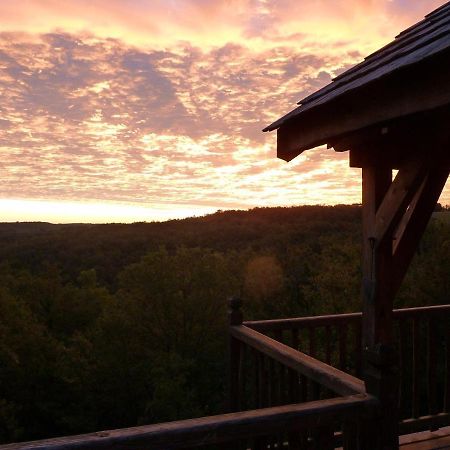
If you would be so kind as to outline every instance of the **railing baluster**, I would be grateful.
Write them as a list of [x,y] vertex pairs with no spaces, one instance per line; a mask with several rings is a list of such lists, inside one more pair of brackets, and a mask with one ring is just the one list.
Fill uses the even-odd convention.
[[260,381],[259,360],[259,353],[256,349],[252,352],[253,354],[254,368],[254,382],[255,395],[254,397],[255,401],[255,405],[256,409],[261,407],[260,388]]
[[315,357],[316,353],[316,349],[315,332],[315,327],[310,327],[308,328],[309,334],[309,356],[314,357]]
[[399,323],[399,368],[401,376],[400,375],[399,392],[399,408],[400,418],[404,418],[408,417],[408,406],[406,401],[409,396],[407,387],[409,382],[407,382],[409,373],[408,366],[407,344],[408,342],[408,320],[400,320]]
[[253,439],[253,444],[251,448],[253,450],[263,450],[267,448],[265,443],[265,439],[262,437],[257,437]]
[[334,450],[334,437],[333,428],[329,427],[319,427],[314,430],[314,450]]
[[344,371],[346,370],[347,350],[347,325],[343,323],[342,322],[339,326],[339,368]]
[[276,399],[276,385],[274,365],[274,360],[271,358],[269,358],[268,365],[269,376],[268,379],[268,390],[269,388],[268,396],[268,400],[269,406],[273,406],[278,405],[278,403]]
[[267,406],[266,400],[267,386],[266,380],[265,363],[265,358],[263,354],[259,352],[258,357],[258,368],[259,376],[258,374],[259,384],[258,388],[259,390],[259,408],[263,408]]
[[292,342],[292,346],[295,350],[299,350],[299,334],[298,329],[292,329],[292,334],[291,338]]
[[436,371],[436,328],[437,324],[436,321],[431,318],[428,321],[428,338],[427,365],[428,397],[428,411],[430,415],[437,414],[436,391],[437,376]]
[[282,449],[284,446],[284,438],[283,434],[279,434],[278,436],[277,445],[278,449]]
[[[230,335],[229,336],[229,402],[228,409],[232,412],[239,411],[240,403],[240,394],[241,356],[242,342]],[[228,323],[230,327],[234,326],[238,326],[242,324],[243,318],[241,310],[242,302],[239,298],[233,297],[228,300]]]
[[[308,328],[309,336],[309,356],[310,356],[314,358],[316,357],[316,331],[315,327],[310,327]],[[316,400],[320,398],[320,387],[318,383],[313,380],[309,380],[309,383],[311,387],[311,393],[310,391],[311,398],[312,400]]]
[[418,318],[414,317],[413,322],[413,369],[412,392],[412,417],[415,418],[419,417],[420,413],[420,371],[420,326]]
[[331,347],[332,338],[331,333],[331,326],[327,325],[325,329],[325,348],[326,346],[325,355],[325,362],[330,365],[331,363],[332,350]]
[[450,329],[448,326],[445,335],[446,359],[445,364],[445,368],[444,375],[445,373],[444,402],[444,406],[443,411],[449,413],[450,413]]
[[[268,381],[268,406],[272,407],[273,406],[277,406],[280,404],[279,399],[279,394],[277,390],[277,379],[275,362],[272,358],[268,358],[268,374],[269,372]],[[271,435],[267,441],[267,445],[268,445],[270,449],[274,449],[277,441],[277,436]]]
[[283,330],[279,329],[274,331],[274,337],[278,342],[283,343]]
[[286,387],[285,366],[280,363],[278,364],[279,370],[279,380],[278,386],[279,384],[279,393],[280,405],[282,405],[287,404],[286,393]]
[[308,401],[308,380],[306,376],[304,375],[300,375],[300,402],[304,402]]
[[288,438],[288,449],[291,450],[302,450],[300,436],[298,432],[290,432]]
[[295,403],[297,400],[296,389],[298,381],[297,373],[292,369],[288,369],[289,381],[289,390],[288,403]]
[[343,423],[342,429],[342,433],[343,449],[346,450],[357,450],[361,448],[358,444],[358,436],[361,432],[361,428],[359,423],[355,421],[350,421],[348,420]]
[[320,384],[314,381],[312,383],[312,400],[319,400],[321,397],[321,388]]
[[229,369],[230,373],[230,387],[229,410],[230,412],[234,412],[239,411],[240,407],[240,390],[241,358],[241,351],[243,344],[238,340],[230,336],[229,346],[230,358],[230,365]]
[[355,336],[354,348],[355,360],[355,371],[354,375],[361,378],[362,370],[362,327],[360,322],[356,322],[354,326]]
[[299,436],[300,445],[300,449],[302,450],[306,450],[310,448],[310,446],[308,440],[308,434],[309,436],[308,430],[305,430],[300,432],[300,438]]
[[242,343],[240,357],[241,355],[240,370],[241,370],[240,375],[241,379],[240,384],[241,400],[240,398],[239,406],[241,411],[248,409],[248,405],[247,398],[248,400],[247,389],[247,368],[246,363],[248,359],[249,350],[248,346]]
[[[289,388],[289,402],[294,403],[298,402],[298,387],[299,382],[298,375],[294,370],[290,369],[289,372],[289,381],[290,379]],[[296,350],[298,350],[298,330],[294,329],[291,334],[291,341],[292,347]]]
[[[279,373],[278,380],[279,403],[281,405],[286,404],[285,383],[285,372],[284,368],[285,367],[280,364],[278,366],[278,375]],[[283,342],[283,331],[280,329],[274,331],[274,339],[281,343]]]

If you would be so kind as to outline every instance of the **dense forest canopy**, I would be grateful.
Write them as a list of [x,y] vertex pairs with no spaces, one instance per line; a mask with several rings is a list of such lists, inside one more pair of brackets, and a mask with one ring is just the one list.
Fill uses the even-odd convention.
[[[360,206],[342,206],[330,207],[260,208],[250,211],[226,211],[204,217],[158,223],[91,225],[55,225],[44,223],[0,224],[0,438],[2,442],[26,440],[191,417],[222,412],[226,391],[226,297],[236,294],[243,296],[245,318],[268,318],[359,311],[361,223]],[[450,211],[435,213],[397,299],[397,307],[448,303],[450,288]]]

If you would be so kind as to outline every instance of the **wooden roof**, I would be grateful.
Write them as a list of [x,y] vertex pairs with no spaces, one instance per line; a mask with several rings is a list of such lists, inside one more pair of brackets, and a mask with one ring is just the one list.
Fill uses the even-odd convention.
[[327,143],[331,146],[334,139],[355,131],[380,123],[445,106],[450,104],[450,1],[426,16],[423,20],[399,34],[394,41],[365,58],[365,60],[335,78],[332,83],[300,101],[299,106],[267,127],[263,131],[278,130],[278,156],[288,161],[306,149]]

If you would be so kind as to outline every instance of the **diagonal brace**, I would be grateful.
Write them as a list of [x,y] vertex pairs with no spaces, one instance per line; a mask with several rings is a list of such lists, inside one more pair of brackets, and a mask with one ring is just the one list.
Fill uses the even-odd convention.
[[445,185],[449,174],[449,167],[444,165],[439,167],[431,168],[418,190],[396,232],[396,238],[393,255],[393,292],[395,293],[399,288],[409,265],[413,257],[420,239],[433,212],[434,208]]
[[380,245],[383,241],[391,236],[393,231],[398,225],[412,199],[423,181],[427,172],[427,168],[423,161],[417,158],[414,158],[406,162],[400,169],[385,195],[376,213],[374,236],[376,245]]

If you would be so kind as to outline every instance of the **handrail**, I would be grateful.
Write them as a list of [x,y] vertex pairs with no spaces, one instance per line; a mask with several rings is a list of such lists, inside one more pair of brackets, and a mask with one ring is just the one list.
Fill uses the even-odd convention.
[[[298,329],[304,326],[324,326],[342,323],[346,324],[360,320],[363,314],[360,311],[355,313],[349,313],[334,315],[329,315],[302,317],[279,319],[251,321],[246,321],[242,324],[257,331],[271,331],[278,330],[282,328],[291,329]],[[450,312],[450,305],[438,305],[422,307],[407,308],[397,309],[393,310],[394,319],[419,316],[423,314],[437,314]]]
[[38,441],[0,445],[0,450],[93,450],[100,449],[107,450],[131,448],[142,450],[172,450],[184,448],[194,448],[198,446],[242,439],[316,426],[319,421],[322,427],[347,419],[354,420],[371,414],[377,406],[377,400],[370,396],[360,394],[351,396],[269,408],[178,421],[123,429],[119,429],[80,435]]
[[304,375],[340,395],[362,394],[366,392],[363,381],[349,374],[344,372],[290,347],[254,330],[243,325],[230,327],[230,334],[235,338],[288,367]]
[[450,304],[443,305],[438,305],[421,307],[408,308],[393,310],[394,318],[402,318],[419,316],[425,313],[428,315],[431,315],[445,313],[450,313]]
[[356,313],[351,313],[335,315],[312,316],[306,317],[300,317],[280,319],[263,320],[253,321],[244,321],[243,325],[258,331],[268,331],[279,330],[280,328],[293,329],[297,329],[303,326],[322,326],[343,323],[348,323],[352,321],[356,321],[360,319],[363,313],[358,312]]

